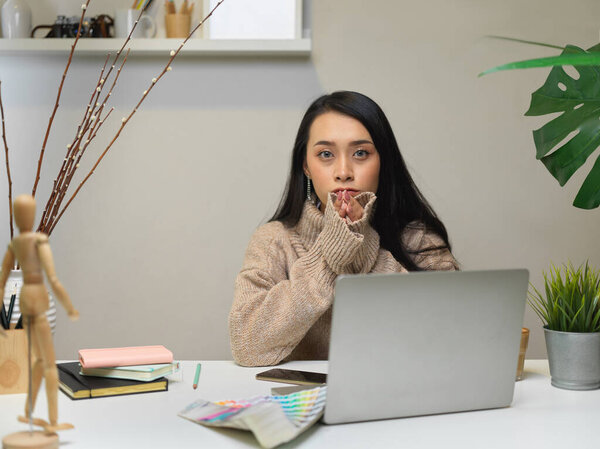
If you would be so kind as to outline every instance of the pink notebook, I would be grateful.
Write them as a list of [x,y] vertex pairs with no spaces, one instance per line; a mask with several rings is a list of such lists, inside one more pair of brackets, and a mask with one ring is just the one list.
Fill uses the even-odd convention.
[[159,346],[147,346],[114,348],[92,349],[83,349],[79,351],[79,359],[80,363],[83,368],[93,368],[119,366],[140,365],[166,363],[173,363],[173,353],[160,344]]

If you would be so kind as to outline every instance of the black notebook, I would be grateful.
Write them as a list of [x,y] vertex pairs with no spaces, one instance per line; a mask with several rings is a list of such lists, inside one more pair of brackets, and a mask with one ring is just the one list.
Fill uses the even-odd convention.
[[59,379],[59,388],[66,394],[73,399],[80,399],[130,394],[160,391],[164,391],[168,390],[168,380],[164,377],[148,382],[112,378],[85,376],[80,374],[80,366],[79,362],[57,363]]

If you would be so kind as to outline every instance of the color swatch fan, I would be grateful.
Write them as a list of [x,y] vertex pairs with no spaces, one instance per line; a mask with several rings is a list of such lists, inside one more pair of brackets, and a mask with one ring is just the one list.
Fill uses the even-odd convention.
[[325,386],[281,396],[260,396],[244,400],[230,400],[215,402],[198,400],[186,407],[178,416],[182,417],[205,426],[216,427],[225,427],[252,431],[263,448],[272,448],[293,439],[321,418],[323,414],[326,396],[326,386]]

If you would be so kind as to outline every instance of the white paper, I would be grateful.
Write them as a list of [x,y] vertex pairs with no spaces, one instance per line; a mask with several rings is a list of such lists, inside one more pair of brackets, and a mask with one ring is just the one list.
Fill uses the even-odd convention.
[[[228,0],[223,2],[209,19],[209,39],[296,39],[296,21],[301,19],[296,17],[297,5],[297,0]],[[216,6],[219,0],[210,0],[210,10]]]

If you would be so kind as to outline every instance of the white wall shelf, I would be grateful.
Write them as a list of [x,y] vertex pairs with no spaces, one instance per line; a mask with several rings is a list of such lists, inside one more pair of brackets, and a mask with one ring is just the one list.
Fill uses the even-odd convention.
[[[182,49],[180,56],[257,56],[287,56],[306,57],[310,55],[311,49],[311,39],[274,40],[224,40],[190,39]],[[74,39],[51,39],[38,38],[34,39],[0,39],[0,55],[13,54],[29,55],[68,54]],[[164,54],[168,55],[170,51],[178,48],[183,39],[152,38],[154,39],[132,39],[130,56],[141,55],[147,56]],[[79,40],[75,53],[82,55],[104,55],[118,51],[123,43],[123,39],[107,38],[88,38]]]

